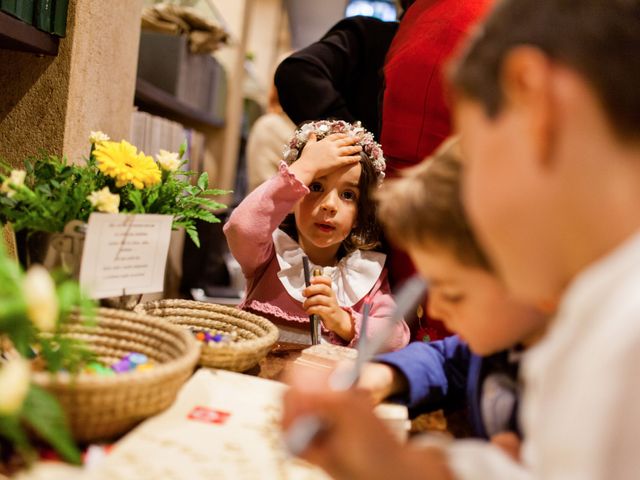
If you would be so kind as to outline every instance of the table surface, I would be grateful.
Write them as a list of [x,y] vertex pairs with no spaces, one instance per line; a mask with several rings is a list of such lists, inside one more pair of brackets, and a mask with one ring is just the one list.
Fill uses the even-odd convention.
[[[463,438],[471,436],[471,430],[467,420],[467,412],[463,409],[445,412],[443,410],[422,414],[412,419],[411,435],[430,432],[443,433],[458,438]],[[262,359],[256,367],[246,372],[248,374],[271,380],[282,381],[286,370],[301,354],[309,345],[304,345],[282,342],[278,342],[266,357]]]
[[272,380],[282,381],[285,369],[295,361],[300,356],[302,351],[310,345],[304,345],[291,343],[279,342],[275,345],[265,358],[260,361],[257,367],[246,372],[245,373]]
[[[470,432],[466,418],[466,411],[460,410],[445,413],[441,410],[434,412],[420,415],[412,420],[410,434],[415,435],[430,432],[436,432],[459,438],[468,437]],[[282,381],[286,370],[301,354],[308,345],[304,345],[278,342],[266,357],[262,359],[256,367],[243,373],[277,381]],[[47,468],[68,468],[70,473],[77,470],[66,464],[46,464],[40,473],[45,476],[34,475],[28,477],[39,480],[47,478]],[[0,480],[8,480],[4,475],[0,464]]]

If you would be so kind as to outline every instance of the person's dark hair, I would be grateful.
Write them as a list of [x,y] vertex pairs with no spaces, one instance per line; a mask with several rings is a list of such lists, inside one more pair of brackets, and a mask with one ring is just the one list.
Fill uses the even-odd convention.
[[376,203],[372,198],[371,194],[378,185],[377,175],[375,171],[372,163],[366,153],[360,152],[362,159],[360,162],[361,170],[359,185],[360,195],[358,201],[358,209],[356,221],[356,225],[353,229],[350,235],[343,243],[343,247],[347,254],[357,249],[364,250],[372,250],[380,247],[380,238],[381,230],[377,220],[377,207]]
[[638,138],[640,130],[640,89],[637,84],[640,72],[640,0],[501,0],[451,70],[451,78],[454,88],[467,97],[481,102],[489,116],[495,117],[502,109],[504,98],[500,85],[501,66],[506,55],[514,46],[527,45],[537,47],[555,61],[565,64],[582,74],[595,91],[617,133],[624,138]]
[[378,202],[378,212],[380,220],[389,239],[403,248],[418,247],[442,249],[450,251],[460,263],[492,272],[492,266],[478,243],[469,223],[461,199],[461,186],[462,166],[460,149],[457,140],[447,142],[431,156],[416,166],[403,170],[400,178],[387,181],[375,195]]

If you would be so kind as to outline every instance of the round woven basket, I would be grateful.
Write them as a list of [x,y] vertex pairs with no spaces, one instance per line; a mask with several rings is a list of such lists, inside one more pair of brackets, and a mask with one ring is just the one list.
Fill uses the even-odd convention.
[[184,382],[190,377],[199,357],[199,344],[188,332],[164,322],[158,322],[157,318],[128,311],[102,308],[98,310],[95,324],[91,326],[82,325],[78,319],[69,322],[65,329],[65,335],[85,341],[103,363],[112,364],[131,352],[144,353],[154,364],[154,368],[144,371],[133,371],[112,376],[101,376],[84,372],[74,376],[64,372],[52,375],[45,372],[35,373],[34,381],[56,397],[67,415],[74,438],[78,441],[85,442],[110,439],[125,432],[142,420],[163,410],[171,405]]
[[208,303],[186,300],[161,300],[142,304],[137,306],[135,311],[161,317],[174,324],[189,328],[213,330],[226,333],[236,332],[238,341],[210,344],[203,344],[199,364],[204,366],[242,372],[251,368],[264,358],[278,339],[279,331],[273,323],[262,317],[236,308]]

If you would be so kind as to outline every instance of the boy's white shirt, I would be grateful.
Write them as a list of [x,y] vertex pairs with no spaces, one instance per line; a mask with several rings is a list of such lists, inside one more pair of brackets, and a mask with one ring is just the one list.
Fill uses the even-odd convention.
[[[341,259],[335,267],[322,267],[323,274],[331,278],[333,287],[338,303],[342,307],[351,307],[356,304],[371,291],[381,275],[386,259],[386,255],[380,252],[356,250]],[[282,230],[276,229],[272,235],[276,256],[280,269],[277,275],[280,281],[290,296],[303,303],[305,299],[302,294],[305,287],[305,282],[302,258],[305,254],[299,244]],[[310,261],[311,271],[316,266]]]
[[458,479],[551,480],[628,480],[640,478],[640,319],[640,234],[636,234],[613,252],[584,271],[572,284],[564,296],[557,315],[544,339],[525,355],[521,369],[525,385],[521,414],[525,439],[522,452],[523,465],[519,466],[490,444],[478,442],[455,442],[448,449],[451,465]]

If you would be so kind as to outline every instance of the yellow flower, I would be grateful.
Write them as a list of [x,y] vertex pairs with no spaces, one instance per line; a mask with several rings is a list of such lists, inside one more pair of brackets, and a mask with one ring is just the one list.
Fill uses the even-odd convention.
[[120,196],[117,194],[112,194],[107,186],[102,189],[91,193],[87,198],[90,201],[91,205],[101,212],[108,213],[118,213],[119,211]]
[[98,163],[98,167],[102,173],[115,179],[117,187],[122,187],[129,183],[133,184],[135,188],[142,189],[160,183],[161,179],[161,173],[159,167],[154,161],[152,157],[146,155],[142,152],[138,153],[136,147],[123,140],[122,142],[105,141],[95,145],[95,149],[93,153]]
[[110,140],[110,137],[106,134],[101,131],[92,131],[91,130],[89,139],[91,144],[97,144],[101,142],[108,141]]
[[0,415],[10,415],[15,413],[20,409],[29,389],[30,377],[30,366],[28,362],[21,357],[17,357],[0,365],[0,396]]
[[157,161],[161,168],[167,171],[174,171],[178,169],[180,165],[181,161],[178,157],[178,153],[170,152],[160,149],[158,154],[156,156]]
[[6,193],[8,197],[12,197],[15,195],[16,191],[15,187],[24,185],[24,181],[26,176],[26,171],[22,170],[12,170],[9,177],[4,180],[0,187],[0,192]]
[[27,315],[34,325],[40,330],[44,332],[50,332],[54,330],[57,322],[59,306],[54,283],[46,269],[39,265],[34,265],[26,273],[23,285],[23,292],[27,307]]

